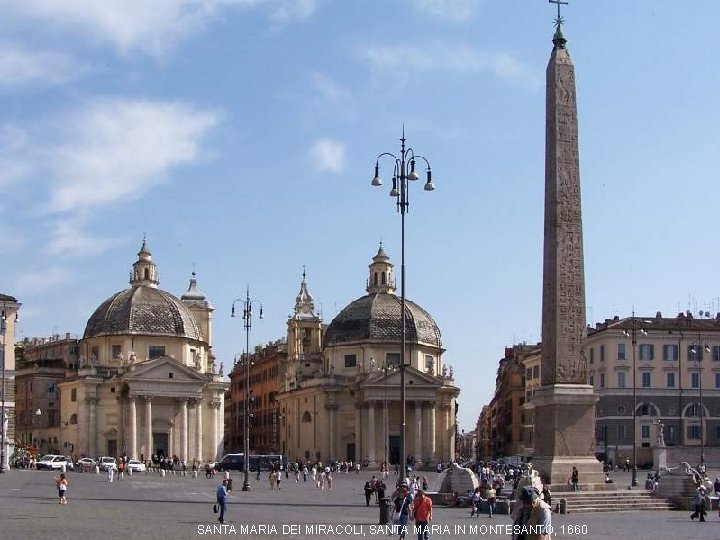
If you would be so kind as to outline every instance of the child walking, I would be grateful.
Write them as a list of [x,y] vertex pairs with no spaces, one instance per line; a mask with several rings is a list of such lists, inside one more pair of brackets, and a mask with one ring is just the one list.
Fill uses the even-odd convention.
[[61,472],[60,476],[55,478],[56,485],[58,489],[59,500],[57,504],[67,504],[66,491],[67,491],[68,481],[65,474]]

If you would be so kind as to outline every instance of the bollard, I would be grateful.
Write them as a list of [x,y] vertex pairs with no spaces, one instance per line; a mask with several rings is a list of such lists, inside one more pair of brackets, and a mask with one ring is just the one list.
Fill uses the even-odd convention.
[[561,498],[559,504],[559,513],[562,514],[566,514],[567,512],[567,499]]
[[193,478],[196,479],[197,479],[198,475],[198,471],[196,470],[194,471],[193,472]]
[[166,476],[166,472],[165,469],[161,469],[161,477],[165,478],[164,477]]
[[100,471],[99,465],[96,464],[95,467],[95,474],[98,475],[99,475]]
[[381,498],[379,502],[379,525],[387,525],[389,521],[390,502],[388,498]]
[[128,473],[131,477],[133,474],[133,470],[132,468],[128,468]]

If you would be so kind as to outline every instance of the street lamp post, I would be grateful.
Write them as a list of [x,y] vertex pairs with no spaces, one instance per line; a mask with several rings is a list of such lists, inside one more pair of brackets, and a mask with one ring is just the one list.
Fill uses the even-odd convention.
[[394,159],[394,169],[390,196],[395,199],[397,212],[401,213],[401,345],[399,370],[400,371],[401,427],[401,459],[403,464],[403,473],[405,473],[407,464],[406,437],[406,399],[405,376],[406,323],[405,290],[406,285],[405,272],[405,216],[409,208],[409,182],[418,180],[419,176],[415,170],[417,158],[423,160],[426,166],[426,182],[424,186],[424,191],[431,191],[435,189],[432,179],[432,174],[430,164],[426,158],[415,154],[412,148],[405,148],[406,141],[403,126],[403,134],[401,140],[400,157],[388,152],[380,153],[376,159],[375,173],[370,185],[381,187],[383,183],[379,175],[379,159],[386,156]]
[[704,421],[703,393],[702,384],[702,351],[708,354],[710,353],[710,348],[706,342],[703,347],[701,343],[701,338],[699,334],[697,340],[697,344],[692,346],[690,350],[693,355],[694,360],[698,361],[698,378],[699,400],[698,415],[700,419],[700,466],[704,468],[705,456],[705,439],[704,434],[705,430]]
[[5,463],[7,422],[6,421],[6,399],[5,394],[6,390],[5,371],[5,347],[6,325],[6,315],[4,309],[0,314],[0,359],[2,372],[0,386],[1,399],[0,406],[0,473],[6,473]]
[[638,326],[634,310],[632,311],[632,324],[630,328],[623,330],[623,334],[627,337],[631,337],[632,355],[632,363],[633,375],[632,379],[633,391],[633,405],[632,426],[633,430],[632,437],[632,455],[633,457],[631,487],[638,487],[637,474],[637,446],[636,442],[637,434],[637,397],[636,374],[636,357],[637,333],[639,332],[643,335],[647,335],[646,331]]
[[263,319],[263,311],[262,304],[257,300],[251,299],[249,295],[249,285],[246,290],[246,299],[236,299],[233,303],[231,311],[231,317],[235,317],[235,303],[239,302],[243,302],[243,320],[246,337],[245,377],[244,418],[243,434],[244,442],[244,474],[242,491],[250,491],[249,474],[249,451],[250,447],[249,442],[250,433],[249,428],[250,408],[250,357],[249,340],[250,330],[252,326],[252,307],[254,303],[259,304],[260,307],[259,318]]

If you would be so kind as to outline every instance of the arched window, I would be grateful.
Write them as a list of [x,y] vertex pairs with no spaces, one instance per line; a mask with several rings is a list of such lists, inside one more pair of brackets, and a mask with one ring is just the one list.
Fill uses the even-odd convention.
[[386,283],[386,275],[384,271],[381,276],[382,276],[381,279],[383,285],[387,284]]
[[378,275],[376,271],[374,274],[374,285],[378,286]]
[[69,420],[69,424],[72,425],[76,425],[78,421],[77,414],[72,414]]
[[149,270],[148,268],[145,268],[144,273],[144,279],[149,279],[150,275]]
[[310,413],[307,411],[305,411],[302,417],[302,422],[311,422],[312,420]]

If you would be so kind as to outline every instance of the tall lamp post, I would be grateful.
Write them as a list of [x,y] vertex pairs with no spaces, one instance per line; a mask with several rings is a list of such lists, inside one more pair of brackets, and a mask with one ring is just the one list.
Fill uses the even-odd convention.
[[637,446],[636,442],[637,434],[637,397],[636,374],[636,357],[637,335],[638,332],[646,336],[647,332],[638,326],[638,322],[633,309],[630,329],[623,330],[624,335],[631,338],[632,352],[632,365],[633,375],[632,379],[633,393],[633,405],[632,426],[633,430],[632,437],[632,455],[633,457],[631,487],[638,487],[637,474]]
[[427,159],[420,155],[416,155],[412,148],[406,148],[406,141],[403,126],[403,133],[401,139],[401,148],[399,156],[386,152],[379,154],[376,160],[374,177],[371,182],[371,186],[382,186],[383,183],[379,175],[379,159],[385,157],[389,157],[394,160],[394,168],[390,196],[395,199],[397,212],[401,213],[401,346],[399,371],[400,369],[401,417],[401,459],[403,464],[403,473],[405,473],[407,464],[406,437],[406,399],[405,376],[406,329],[405,264],[405,215],[409,209],[409,182],[418,180],[420,175],[415,171],[416,160],[420,159],[426,164],[426,182],[424,186],[424,191],[431,191],[435,189],[432,179],[431,167]]
[[700,466],[703,467],[705,460],[705,447],[704,443],[705,439],[704,434],[705,429],[704,422],[704,415],[702,381],[702,351],[709,354],[710,352],[710,348],[707,343],[701,346],[701,338],[698,334],[697,343],[690,348],[694,360],[698,361],[698,378],[699,400],[698,415],[700,418]]
[[250,330],[252,326],[252,308],[253,304],[259,304],[260,307],[259,318],[263,319],[263,311],[262,304],[257,300],[251,299],[249,295],[249,285],[246,290],[246,299],[237,299],[233,302],[231,312],[231,317],[235,317],[235,304],[239,302],[243,303],[243,323],[246,335],[245,379],[245,393],[243,410],[244,412],[244,431],[243,435],[244,441],[244,474],[242,491],[250,491],[249,474],[249,453],[250,447],[249,442],[250,434],[249,425],[250,413],[249,409],[250,405],[250,357],[249,340]]

